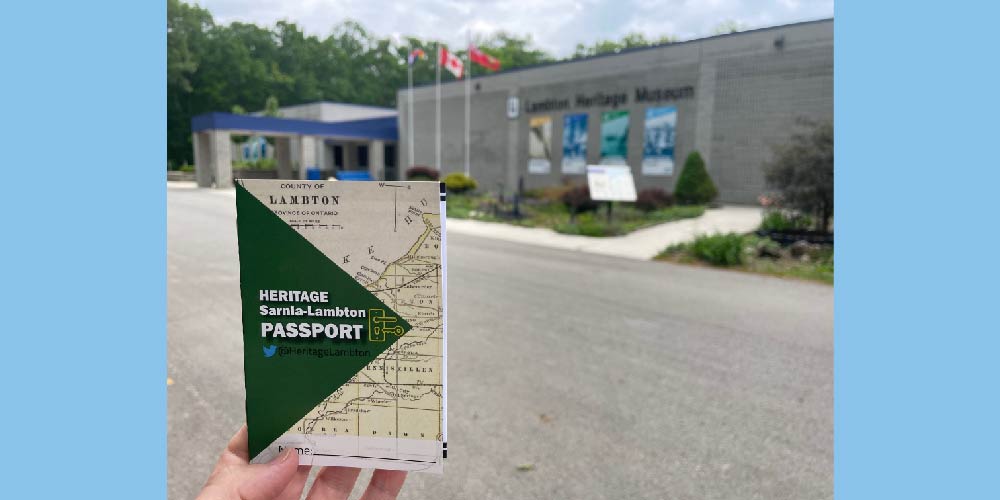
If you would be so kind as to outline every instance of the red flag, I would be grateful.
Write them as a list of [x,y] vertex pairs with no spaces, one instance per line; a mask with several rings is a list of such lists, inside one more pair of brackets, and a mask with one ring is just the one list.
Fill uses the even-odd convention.
[[500,60],[481,51],[475,45],[470,45],[469,51],[470,59],[471,61],[476,63],[491,70],[496,71],[500,69]]
[[463,70],[463,64],[460,58],[457,56],[448,52],[446,48],[442,46],[439,50],[439,61],[440,65],[449,71],[457,78],[462,78]]

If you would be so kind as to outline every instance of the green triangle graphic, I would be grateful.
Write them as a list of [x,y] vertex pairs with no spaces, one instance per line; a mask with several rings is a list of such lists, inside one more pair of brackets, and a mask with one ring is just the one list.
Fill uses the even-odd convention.
[[[237,184],[236,193],[241,288],[243,309],[244,361],[246,392],[246,408],[249,436],[249,456],[255,457],[322,401],[329,396],[411,329],[411,325],[339,267],[244,188]],[[402,333],[383,335],[384,341],[372,341],[369,337],[369,318],[306,317],[298,316],[261,316],[259,308],[263,303],[270,307],[307,306],[327,308],[339,307],[362,310],[381,309],[384,313],[369,316],[385,317],[393,325],[402,326]],[[306,323],[363,325],[359,340],[329,339],[321,332],[314,338],[274,338],[261,336],[261,323]],[[260,290],[329,291],[329,304],[322,304],[260,301]],[[349,354],[316,356],[315,349],[345,349]],[[264,349],[273,345],[279,350],[266,357]]]

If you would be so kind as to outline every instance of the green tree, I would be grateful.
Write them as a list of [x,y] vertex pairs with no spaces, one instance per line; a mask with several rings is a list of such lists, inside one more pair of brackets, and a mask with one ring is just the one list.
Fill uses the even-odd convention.
[[634,32],[625,35],[619,40],[600,40],[591,45],[577,44],[574,52],[571,58],[574,59],[609,53],[617,53],[623,50],[669,43],[675,42],[676,38],[669,35],[665,35],[654,39],[647,39],[643,34]]
[[715,26],[712,33],[716,35],[735,33],[747,30],[747,26],[737,21],[729,19],[722,22]]
[[499,59],[502,69],[507,69],[555,61],[551,55],[540,49],[535,47],[531,36],[520,37],[506,32],[501,31],[488,38],[477,45],[481,50]]
[[[281,21],[272,26],[235,22],[226,25],[216,24],[208,10],[179,0],[168,0],[167,31],[167,103],[168,117],[167,146],[168,162],[178,165],[191,162],[193,156],[190,123],[192,117],[207,112],[238,109],[257,112],[271,97],[287,106],[322,100],[394,107],[397,90],[407,84],[407,54],[419,46],[429,57],[414,64],[413,75],[415,85],[435,82],[436,41],[410,37],[399,40],[370,33],[357,21],[346,20],[334,26],[329,36],[321,37],[306,34],[295,23]],[[477,41],[479,48],[500,60],[503,70],[557,60],[552,55],[537,47],[531,37],[500,32]],[[600,42],[588,48],[581,45],[583,53],[594,54],[670,41],[669,36],[653,40],[631,33],[618,42]],[[441,71],[442,82],[454,80],[448,71]],[[474,74],[484,74],[485,70],[477,67]],[[463,57],[467,51],[459,49],[458,54]]]
[[693,204],[705,204],[714,200],[718,194],[717,188],[708,173],[703,160],[699,152],[693,151],[686,159],[676,184],[674,194],[677,203],[688,205]]
[[265,107],[263,112],[264,116],[275,117],[280,117],[281,115],[279,109],[280,107],[278,99],[272,95],[267,98],[265,103]]
[[780,204],[816,216],[820,230],[828,231],[834,208],[834,131],[832,122],[818,122],[801,119],[797,121],[801,130],[794,133],[786,144],[774,146],[774,159],[764,165],[766,183],[778,191]]
[[193,157],[190,134],[190,118],[197,108],[192,99],[195,88],[192,80],[199,67],[199,55],[205,48],[207,41],[205,33],[213,27],[214,23],[209,12],[197,6],[192,6],[177,0],[167,0],[167,119],[168,135],[167,140],[168,160],[175,165],[188,164],[192,162]]

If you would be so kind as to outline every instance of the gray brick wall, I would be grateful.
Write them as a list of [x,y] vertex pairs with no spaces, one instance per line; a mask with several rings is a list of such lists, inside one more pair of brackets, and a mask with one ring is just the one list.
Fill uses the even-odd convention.
[[[833,120],[833,20],[827,20],[752,31],[569,63],[548,65],[472,79],[471,134],[472,173],[482,188],[495,192],[501,185],[508,194],[521,176],[529,188],[565,182],[585,183],[585,176],[561,174],[563,116],[567,114],[588,113],[588,163],[599,163],[600,115],[611,107],[578,107],[572,104],[577,94],[626,92],[629,101],[616,109],[629,110],[628,160],[639,188],[658,186],[671,191],[687,154],[696,149],[701,152],[725,202],[754,203],[764,188],[762,165],[771,157],[771,145],[787,140],[797,117]],[[670,104],[678,107],[674,177],[645,176],[640,173],[645,108]],[[442,84],[442,173],[464,170],[464,82]],[[435,97],[433,85],[414,89],[414,139],[416,164],[435,165]],[[529,117],[551,115],[553,122],[553,153],[551,173],[544,175],[527,174]],[[673,88],[692,85],[695,96],[671,102],[636,103],[635,87]],[[398,95],[400,134],[400,164],[405,168],[407,161],[407,92],[404,88]],[[569,109],[548,112],[526,113],[523,104],[551,98],[571,100]],[[513,121],[506,118],[506,100],[511,95],[519,96],[522,107],[519,118]]]

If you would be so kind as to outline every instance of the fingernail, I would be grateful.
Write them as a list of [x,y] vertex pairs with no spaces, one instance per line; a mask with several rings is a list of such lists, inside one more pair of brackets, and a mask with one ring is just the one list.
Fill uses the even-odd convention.
[[296,455],[296,452],[294,448],[286,448],[278,458],[272,463],[279,464],[289,460],[289,458]]

